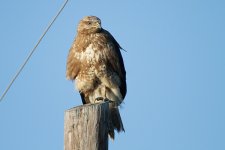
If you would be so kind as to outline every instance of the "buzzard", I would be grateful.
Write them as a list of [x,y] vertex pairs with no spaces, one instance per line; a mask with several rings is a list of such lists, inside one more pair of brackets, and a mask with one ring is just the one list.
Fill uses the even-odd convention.
[[126,73],[124,65],[122,56],[120,51],[121,47],[111,34],[107,30],[103,29],[101,25],[101,21],[98,17],[94,16],[86,16],[79,22],[77,30],[77,34],[75,39],[69,51],[67,61],[66,72],[66,76],[68,80],[75,80],[75,85],[80,94],[83,104],[94,103],[105,100],[110,101],[109,106],[110,111],[109,130],[109,136],[114,140],[114,130],[117,130],[117,132],[124,131],[123,124],[120,115],[118,107],[121,104],[125,97],[127,88],[126,85]]

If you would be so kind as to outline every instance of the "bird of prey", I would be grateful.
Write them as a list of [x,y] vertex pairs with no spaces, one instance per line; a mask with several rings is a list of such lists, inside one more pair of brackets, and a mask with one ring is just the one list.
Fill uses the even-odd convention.
[[66,76],[68,80],[75,80],[75,85],[80,94],[83,104],[94,103],[105,100],[110,101],[109,106],[109,136],[114,140],[114,130],[118,131],[116,132],[124,131],[123,124],[120,115],[118,107],[123,101],[125,97],[127,91],[126,80],[126,73],[122,56],[120,51],[121,47],[111,34],[106,30],[101,27],[101,21],[98,17],[94,16],[85,16],[79,23],[77,29],[77,34],[68,54],[66,70]]

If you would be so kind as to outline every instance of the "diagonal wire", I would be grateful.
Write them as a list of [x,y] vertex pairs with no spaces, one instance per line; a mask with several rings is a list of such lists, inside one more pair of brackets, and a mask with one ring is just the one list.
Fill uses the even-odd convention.
[[47,27],[41,36],[36,44],[31,51],[28,56],[25,60],[24,62],[19,69],[15,75],[12,79],[11,81],[3,93],[0,99],[0,103],[2,101],[4,97],[7,93],[10,88],[21,72],[29,60],[36,49],[42,40],[43,38],[51,27],[52,25],[60,14],[66,5],[68,1],[69,0],[65,0],[65,1],[57,13]]

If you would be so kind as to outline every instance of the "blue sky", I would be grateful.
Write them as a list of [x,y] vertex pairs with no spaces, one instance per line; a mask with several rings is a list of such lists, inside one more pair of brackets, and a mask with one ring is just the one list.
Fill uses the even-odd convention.
[[[86,1],[70,1],[58,19],[47,34],[30,60],[0,105],[0,149],[9,150],[43,150],[48,149],[63,150],[63,137],[64,111],[72,107],[82,105],[78,92],[74,90],[74,83],[65,79],[65,65],[68,52],[76,33],[76,27],[79,20],[86,15],[95,15],[101,18],[103,27],[112,33],[119,43],[127,52],[122,52],[127,73],[128,92],[121,110],[123,121],[126,131],[125,133],[117,134],[114,142],[110,142],[109,149],[127,149],[134,150],[138,149],[161,150],[225,150],[225,39],[225,1],[219,0],[191,0],[187,1],[181,0],[160,0],[156,1],[148,0],[130,1],[126,0],[122,1],[117,0],[111,1]],[[0,37],[1,41],[0,60],[0,94],[2,93],[50,21],[64,1],[60,0],[49,0],[29,1],[22,0],[18,1],[7,1],[1,2],[0,9]]]

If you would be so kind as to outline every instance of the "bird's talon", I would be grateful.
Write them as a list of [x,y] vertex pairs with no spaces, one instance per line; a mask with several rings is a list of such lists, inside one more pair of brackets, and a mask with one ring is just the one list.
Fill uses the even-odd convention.
[[105,97],[104,102],[107,102],[112,103],[113,101],[107,98],[106,99]]
[[97,97],[94,102],[95,103],[103,102],[107,102],[112,103],[113,101],[107,98],[99,97]]
[[94,102],[94,103],[98,103],[105,100],[104,99],[103,97],[97,97]]

